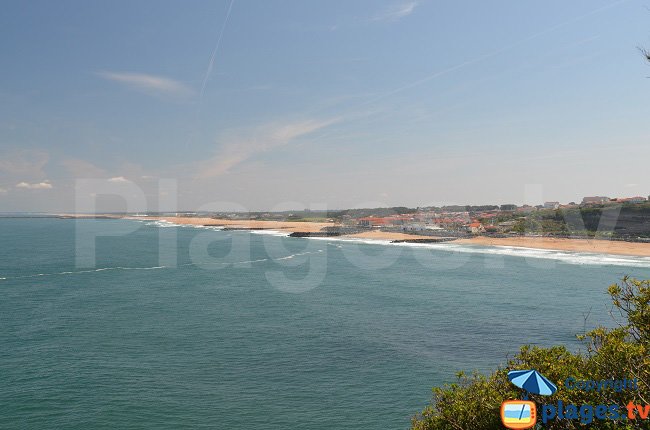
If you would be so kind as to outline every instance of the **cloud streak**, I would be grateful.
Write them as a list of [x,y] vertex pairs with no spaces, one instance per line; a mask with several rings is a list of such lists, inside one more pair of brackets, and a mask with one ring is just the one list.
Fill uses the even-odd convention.
[[52,189],[53,185],[47,180],[37,183],[19,182],[16,186],[16,188],[22,189],[37,190],[43,190]]
[[394,4],[386,8],[372,17],[371,21],[395,21],[405,17],[412,14],[418,5],[418,1],[408,1]]
[[213,68],[216,55],[220,47],[221,43],[231,12],[233,6],[234,0],[231,0],[227,11],[226,16],[213,51],[211,55],[210,60],[202,84],[200,92],[200,97],[202,98],[208,81]]
[[102,178],[108,176],[106,171],[87,161],[74,158],[64,160],[60,163],[73,177],[78,178]]
[[46,152],[33,150],[21,150],[17,151],[0,153],[0,174],[13,177],[20,179],[27,177],[32,177],[41,178],[45,177],[44,168],[49,161],[49,156]]
[[371,104],[398,93],[421,85],[427,82],[455,71],[478,63],[506,52],[522,45],[525,43],[538,38],[559,29],[601,12],[612,8],[629,0],[618,0],[611,3],[591,10],[587,12],[546,28],[538,32],[534,33],[507,45],[444,69],[436,72],[425,77],[389,91],[360,104],[360,106]]
[[329,119],[325,120],[309,120],[280,125],[276,124],[267,125],[256,129],[251,133],[235,135],[228,139],[226,143],[221,146],[214,157],[201,164],[198,177],[202,179],[216,177],[228,173],[231,169],[258,154],[267,152],[286,145],[295,139],[312,133],[329,126],[339,121],[338,119]]
[[96,74],[107,80],[118,83],[149,95],[159,96],[184,97],[188,97],[194,94],[194,91],[188,86],[178,81],[168,78],[160,76],[148,74],[127,72],[117,72],[103,71]]

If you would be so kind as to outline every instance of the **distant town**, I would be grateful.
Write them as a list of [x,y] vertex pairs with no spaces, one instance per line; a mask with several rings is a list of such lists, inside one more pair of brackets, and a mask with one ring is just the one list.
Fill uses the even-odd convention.
[[579,202],[562,203],[555,201],[548,201],[535,206],[510,204],[494,205],[464,205],[434,206],[413,208],[401,207],[357,209],[326,211],[302,211],[235,213],[230,212],[208,213],[182,212],[174,215],[189,217],[206,216],[219,219],[309,222],[328,222],[336,224],[330,228],[332,234],[349,234],[358,231],[376,230],[390,232],[402,232],[417,235],[439,237],[469,237],[480,235],[499,237],[518,236],[540,236],[574,238],[597,238],[645,242],[650,241],[650,198],[638,196],[628,197],[586,196]]

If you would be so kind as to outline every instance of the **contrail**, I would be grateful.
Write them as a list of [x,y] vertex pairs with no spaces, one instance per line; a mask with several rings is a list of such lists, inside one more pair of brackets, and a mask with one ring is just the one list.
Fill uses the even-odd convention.
[[617,0],[613,2],[552,26],[503,47],[447,68],[415,81],[389,91],[374,98],[361,103],[360,106],[371,104],[405,90],[418,86],[431,80],[444,75],[473,64],[478,63],[512,49],[524,43],[536,38],[600,12],[614,7],[629,0]]
[[210,75],[213,69],[214,62],[222,40],[229,18],[232,8],[234,1],[235,0],[231,0],[229,5],[223,25],[220,32],[215,46],[212,52],[208,67],[203,80],[201,89],[200,94],[200,98],[202,98]]
[[[438,77],[443,76],[455,71],[480,62],[512,49],[529,41],[566,26],[603,11],[617,6],[629,0],[616,0],[610,3],[548,27],[536,33],[529,35],[510,44],[449,67],[445,69],[440,70],[422,78],[385,92],[365,101],[359,102],[351,107],[355,109],[364,106],[371,105],[379,101],[401,92],[421,85]],[[334,132],[327,132],[313,139],[312,142],[318,140],[331,136]]]

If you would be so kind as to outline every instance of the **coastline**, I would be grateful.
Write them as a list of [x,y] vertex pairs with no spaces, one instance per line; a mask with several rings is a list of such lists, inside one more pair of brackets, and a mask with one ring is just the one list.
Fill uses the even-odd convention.
[[219,219],[204,217],[142,217],[128,216],[121,218],[126,219],[144,221],[163,221],[175,224],[200,226],[223,227],[234,229],[251,230],[273,230],[287,233],[288,234],[298,232],[310,232],[315,233],[326,227],[334,227],[338,224],[323,222],[301,222],[279,221],[242,220]]
[[[471,238],[458,239],[448,242],[453,244],[495,247],[511,247],[584,253],[604,254],[643,257],[650,257],[650,243],[643,243],[587,239],[576,239],[533,237],[518,237],[496,238],[478,236]],[[212,218],[190,217],[123,217],[127,219],[145,221],[163,221],[181,225],[212,226],[248,230],[271,230],[283,232],[289,234],[298,232],[311,233],[319,232],[326,227],[336,227],[340,224],[328,222],[302,222],[216,219]],[[406,241],[416,243],[426,241],[426,236],[405,233],[387,232],[374,230],[360,233],[340,235],[340,239],[362,239],[382,241]]]
[[496,238],[481,236],[464,239],[459,239],[453,242],[457,244],[488,246],[513,247],[572,252],[581,253],[589,253],[619,255],[641,257],[650,257],[650,243],[645,243],[603,240],[597,239],[573,239],[538,237],[518,237]]

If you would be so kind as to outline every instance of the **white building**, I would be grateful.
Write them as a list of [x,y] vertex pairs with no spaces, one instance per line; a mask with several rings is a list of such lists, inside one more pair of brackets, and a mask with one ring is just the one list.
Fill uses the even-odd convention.
[[610,201],[610,197],[600,196],[592,196],[590,197],[584,197],[582,200],[582,204],[602,204],[606,203]]

